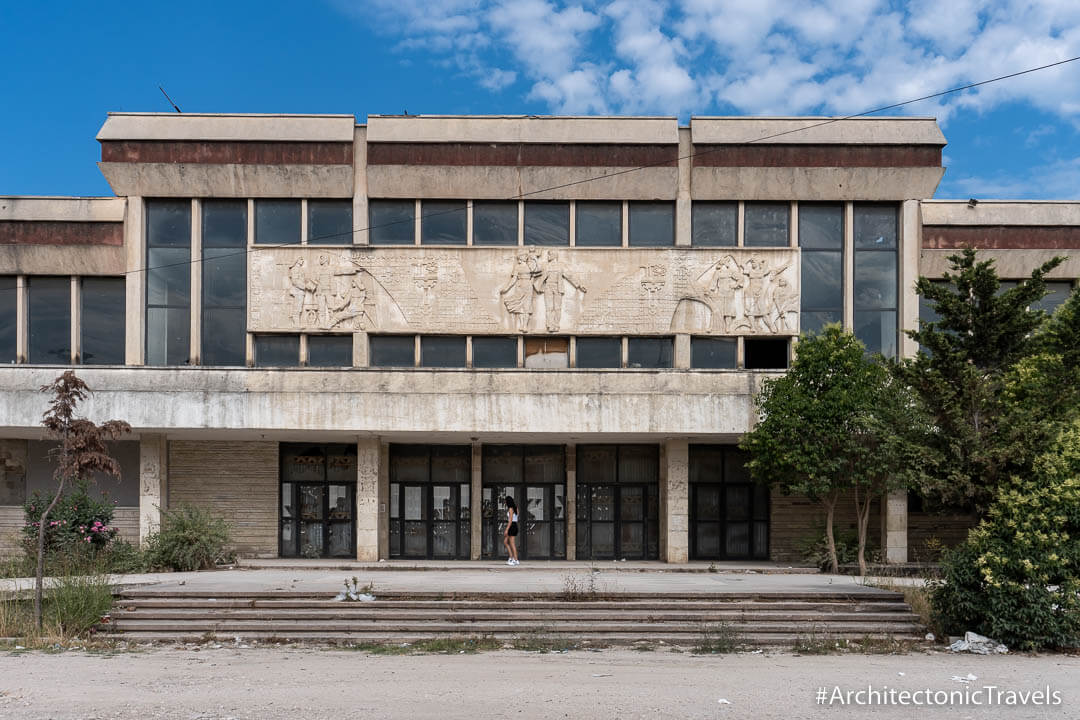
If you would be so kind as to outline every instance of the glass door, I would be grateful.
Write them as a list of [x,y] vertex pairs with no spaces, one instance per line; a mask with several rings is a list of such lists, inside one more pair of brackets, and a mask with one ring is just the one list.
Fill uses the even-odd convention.
[[691,445],[689,456],[690,494],[690,553],[692,559],[746,560],[751,559],[767,559],[769,555],[769,492],[767,487],[753,482],[745,469],[745,456],[735,448],[726,446]]
[[469,559],[471,545],[470,510],[471,446],[391,445],[390,453],[390,557],[422,559]]
[[483,449],[482,540],[482,557],[506,559],[507,553],[502,541],[507,519],[505,497],[512,497],[517,505],[519,517],[518,553],[521,559],[557,559],[566,557],[565,472],[565,456],[563,446],[485,445]]
[[355,553],[355,504],[356,446],[289,444],[280,445],[280,517],[279,552],[282,557],[352,557]]

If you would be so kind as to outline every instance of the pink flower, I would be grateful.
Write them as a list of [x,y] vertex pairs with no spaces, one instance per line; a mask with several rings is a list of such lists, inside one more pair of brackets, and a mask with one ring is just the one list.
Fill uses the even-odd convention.
[[86,536],[85,539],[86,542],[91,542],[91,538],[90,536]]

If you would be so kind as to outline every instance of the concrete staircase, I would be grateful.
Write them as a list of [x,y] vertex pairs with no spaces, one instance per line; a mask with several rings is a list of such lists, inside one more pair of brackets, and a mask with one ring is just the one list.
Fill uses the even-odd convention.
[[568,597],[556,594],[384,592],[373,602],[334,602],[334,593],[273,591],[199,593],[170,590],[132,589],[119,593],[110,621],[101,628],[131,641],[197,642],[207,640],[305,641],[323,643],[401,643],[440,638],[488,637],[508,641],[531,639],[575,645],[618,645],[645,641],[690,647],[721,638],[749,645],[791,645],[797,641],[872,640],[922,641],[925,630],[899,593],[611,593]]

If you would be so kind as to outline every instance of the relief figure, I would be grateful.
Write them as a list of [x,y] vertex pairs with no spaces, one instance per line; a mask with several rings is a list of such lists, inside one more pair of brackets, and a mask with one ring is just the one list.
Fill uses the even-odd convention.
[[534,278],[539,275],[539,268],[534,256],[526,252],[519,252],[516,256],[514,269],[508,282],[499,292],[505,308],[514,320],[515,328],[520,331],[527,330],[533,313],[534,299]]
[[542,271],[534,280],[534,289],[544,296],[546,328],[549,332],[558,332],[561,324],[563,298],[565,291],[563,284],[564,280],[582,293],[586,293],[586,288],[575,278],[571,275],[559,261],[556,251],[548,251],[547,262]]

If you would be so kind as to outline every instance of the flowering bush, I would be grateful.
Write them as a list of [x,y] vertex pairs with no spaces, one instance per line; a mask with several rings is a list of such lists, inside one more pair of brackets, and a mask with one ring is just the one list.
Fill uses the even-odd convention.
[[[87,481],[75,482],[62,496],[46,519],[45,548],[47,553],[77,544],[97,549],[107,546],[117,533],[117,528],[112,525],[114,506],[112,502],[91,495]],[[52,499],[49,495],[39,490],[34,492],[24,505],[25,522],[23,528],[24,541],[28,549],[36,548],[38,533],[38,522],[41,514]]]
[[1014,479],[1001,489],[980,525],[971,531],[967,540],[944,558],[945,582],[934,591],[933,601],[935,612],[951,635],[972,630],[1020,649],[1080,646],[1080,422],[1062,434],[1056,450],[1037,459],[1032,476]]

